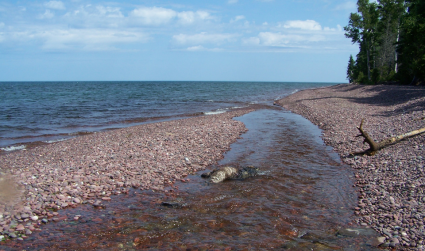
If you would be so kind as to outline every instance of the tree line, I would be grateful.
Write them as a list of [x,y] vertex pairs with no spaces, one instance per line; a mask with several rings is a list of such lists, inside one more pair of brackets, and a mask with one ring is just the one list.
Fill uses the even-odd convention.
[[357,4],[358,9],[357,13],[350,13],[348,26],[344,27],[346,37],[351,39],[353,43],[357,43],[360,49],[355,59],[350,55],[347,71],[347,77],[350,82],[355,82],[365,84],[372,84],[386,82],[398,82],[402,84],[424,84],[425,78],[425,0],[379,0],[376,2],[369,2],[369,0],[358,0]]

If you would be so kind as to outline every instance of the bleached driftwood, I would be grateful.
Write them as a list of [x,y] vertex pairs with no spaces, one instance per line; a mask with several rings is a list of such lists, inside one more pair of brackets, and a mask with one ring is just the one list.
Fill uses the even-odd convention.
[[354,155],[366,154],[370,155],[374,155],[375,153],[383,148],[387,147],[387,146],[395,144],[407,138],[418,135],[425,132],[425,128],[423,128],[406,133],[398,136],[394,137],[387,138],[379,142],[375,142],[373,139],[363,128],[364,119],[362,119],[360,126],[356,128],[360,131],[360,135],[355,136],[358,137],[363,137],[364,139],[364,143],[367,143],[370,147],[370,148],[362,152],[354,153]]

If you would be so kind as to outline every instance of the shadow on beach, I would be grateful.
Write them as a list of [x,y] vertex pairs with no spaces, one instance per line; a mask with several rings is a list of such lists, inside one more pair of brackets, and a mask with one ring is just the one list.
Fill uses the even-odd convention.
[[[318,100],[334,98],[345,99],[351,102],[355,103],[386,107],[400,105],[401,106],[391,110],[378,113],[377,116],[383,116],[387,117],[415,111],[420,111],[425,110],[425,100],[415,101],[416,100],[425,97],[425,87],[409,86],[377,85],[372,86],[358,85],[351,85],[349,86],[345,85],[337,85],[329,88],[335,92],[331,92],[332,95],[324,97],[309,99],[310,100]],[[353,92],[362,93],[361,97],[353,97]]]

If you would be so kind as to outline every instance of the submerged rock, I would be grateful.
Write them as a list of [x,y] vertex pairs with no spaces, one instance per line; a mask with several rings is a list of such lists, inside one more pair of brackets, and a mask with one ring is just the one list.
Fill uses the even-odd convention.
[[250,166],[244,167],[240,169],[238,169],[234,167],[226,166],[227,167],[222,167],[218,169],[207,173],[204,173],[200,176],[203,178],[208,178],[211,182],[215,183],[219,183],[225,180],[240,179],[245,179],[251,177],[257,176],[260,172],[260,170],[258,167]]

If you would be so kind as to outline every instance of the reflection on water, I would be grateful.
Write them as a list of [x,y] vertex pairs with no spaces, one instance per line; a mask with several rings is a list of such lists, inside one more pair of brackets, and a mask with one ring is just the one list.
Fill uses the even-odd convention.
[[[350,225],[357,197],[353,184],[352,172],[348,166],[342,164],[336,154],[321,141],[319,129],[300,116],[277,109],[266,109],[247,114],[237,119],[245,123],[248,130],[218,164],[240,166],[251,165],[258,166],[264,173],[259,176],[243,180],[228,181],[218,184],[209,184],[202,180],[199,173],[187,177],[190,181],[185,183],[179,182],[166,193],[147,191],[130,190],[129,194],[117,196],[104,209],[94,209],[87,205],[60,211],[60,215],[68,220],[42,226],[43,231],[32,235],[22,242],[8,242],[7,247],[23,249],[68,249],[129,250],[134,249],[189,250],[256,250],[277,248],[287,250],[372,250],[371,241],[376,234],[370,229],[361,229]],[[83,215],[78,221],[73,220],[75,215]],[[169,201],[168,207],[160,204]]]

